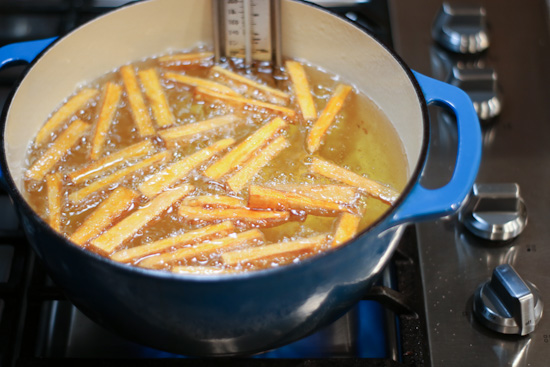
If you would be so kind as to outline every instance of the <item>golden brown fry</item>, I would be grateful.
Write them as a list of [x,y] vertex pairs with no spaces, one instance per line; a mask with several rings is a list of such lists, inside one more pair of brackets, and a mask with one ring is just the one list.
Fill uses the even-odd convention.
[[133,158],[138,158],[146,155],[154,151],[155,148],[152,142],[148,140],[143,141],[129,146],[102,158],[96,161],[92,162],[77,170],[72,172],[67,175],[72,182],[76,184],[80,183],[87,179],[97,177],[103,173],[106,170],[117,166],[128,161]]
[[159,134],[162,139],[166,141],[170,141],[189,138],[199,134],[204,134],[215,129],[225,126],[233,124],[241,120],[236,115],[230,114],[198,122],[175,127],[159,131]]
[[347,85],[339,84],[334,91],[330,99],[317,120],[313,125],[307,137],[307,148],[310,153],[317,151],[326,132],[333,122],[337,114],[338,114],[342,107],[346,98],[352,89],[351,86]]
[[360,197],[359,190],[355,187],[345,185],[327,184],[322,185],[320,184],[280,184],[281,185],[270,186],[277,190],[293,192],[315,199],[326,200],[341,204],[353,206]]
[[241,96],[240,94],[229,87],[211,80],[207,79],[189,76],[187,75],[170,72],[168,72],[163,76],[167,79],[195,87],[201,87],[212,90],[219,93],[231,95],[236,96]]
[[357,232],[359,224],[361,220],[361,216],[348,213],[342,213],[339,218],[337,222],[335,232],[334,230],[333,240],[331,244],[332,248],[340,245],[352,238]]
[[291,99],[288,93],[282,91],[257,82],[253,80],[241,75],[226,69],[220,66],[214,66],[210,69],[212,73],[217,73],[233,81],[247,86],[260,91],[269,97],[272,96],[278,103],[285,104]]
[[301,112],[304,119],[309,120],[315,119],[317,116],[317,112],[306,74],[302,64],[298,62],[288,60],[290,61],[286,61],[286,68],[289,74]]
[[245,206],[241,199],[229,196],[215,195],[205,195],[201,196],[186,197],[181,203],[181,205],[188,206],[195,206],[209,208],[242,208]]
[[332,163],[319,158],[314,158],[309,168],[312,173],[321,175],[328,178],[356,187],[365,191],[370,195],[378,198],[392,205],[397,199],[400,193],[395,190],[382,184],[368,178],[359,175],[349,170]]
[[173,190],[167,191],[157,196],[146,205],[140,208],[109,229],[98,237],[91,241],[91,245],[100,250],[106,253],[111,253],[128,240],[138,231],[171,207],[177,202],[194,190],[194,187],[190,185],[184,185]]
[[51,116],[38,133],[35,139],[35,144],[40,145],[47,141],[55,130],[59,128],[63,122],[67,120],[98,94],[98,90],[87,88],[82,90],[74,96],[69,99],[60,109]]
[[59,172],[47,175],[46,180],[48,202],[49,222],[50,226],[55,230],[60,231],[61,225],[61,216],[63,188],[63,175]]
[[266,165],[284,149],[290,145],[287,139],[282,136],[279,136],[265,147],[258,152],[257,155],[248,160],[240,170],[230,177],[227,181],[228,186],[232,191],[237,192],[241,191],[250,180]]
[[334,216],[346,211],[350,212],[352,210],[346,206],[327,200],[315,199],[296,193],[277,190],[271,188],[254,185],[250,185],[249,190],[248,207],[255,209],[290,210],[297,211],[303,211],[309,214],[321,216]]
[[175,266],[170,269],[171,272],[181,274],[185,274],[208,275],[215,275],[222,274],[235,273],[236,271],[232,269],[227,269],[210,266]]
[[74,202],[80,202],[88,196],[117,182],[124,177],[137,171],[145,168],[157,163],[168,159],[173,154],[169,151],[164,151],[119,170],[86,186],[81,189],[70,194],[68,199]]
[[224,236],[234,232],[235,228],[231,222],[227,221],[221,223],[207,226],[179,235],[127,249],[122,250],[115,252],[110,256],[113,260],[121,262],[129,262],[147,256],[168,251],[174,249]]
[[195,87],[195,95],[201,98],[213,100],[220,100],[226,103],[243,109],[246,106],[250,106],[268,110],[274,113],[281,114],[290,118],[295,118],[296,113],[293,109],[249,98],[229,95],[220,93],[201,87]]
[[80,141],[83,135],[88,129],[90,125],[82,121],[77,119],[70,124],[57,138],[47,150],[26,172],[26,177],[31,179],[40,181],[69,151],[72,147]]
[[70,239],[78,245],[83,245],[92,239],[96,237],[102,232],[113,224],[115,220],[134,207],[139,198],[139,193],[133,190],[123,187],[119,187],[106,199],[97,207],[91,215],[87,217],[84,221],[71,236]]
[[208,62],[212,61],[214,56],[212,52],[195,52],[197,53],[176,54],[163,56],[158,58],[158,60],[161,64],[165,64],[172,65],[170,64],[181,65],[190,65]]
[[120,72],[128,97],[129,104],[132,112],[132,115],[141,137],[147,136],[155,134],[155,130],[154,128],[140,88],[134,68],[130,65],[127,65],[120,68]]
[[173,264],[179,261],[188,259],[199,256],[208,256],[213,253],[220,253],[232,250],[241,247],[262,244],[264,241],[264,235],[259,229],[253,229],[247,231],[231,235],[218,239],[202,243],[190,248],[183,248],[170,252],[148,257],[138,263],[139,266],[149,268],[162,268]]
[[294,241],[282,242],[266,245],[234,251],[228,252],[221,255],[222,261],[227,265],[236,265],[240,263],[246,263],[258,260],[271,258],[277,256],[283,256],[298,252],[313,251],[321,247],[327,240],[327,235],[320,235],[311,237],[299,239]]
[[277,132],[287,126],[286,122],[280,118],[276,118],[266,124],[249,136],[242,142],[232,150],[204,171],[204,175],[214,180],[217,180],[250,158],[256,150],[274,137]]
[[175,118],[170,109],[169,103],[163,90],[157,73],[154,68],[150,68],[150,69],[138,71],[138,74],[147,96],[149,100],[152,111],[158,126],[163,127],[172,125],[176,122]]
[[164,169],[150,177],[146,181],[139,185],[139,189],[141,193],[150,198],[169,188],[177,182],[182,180],[190,172],[208,160],[234,143],[234,139],[230,138],[220,140],[215,143],[188,156],[170,165]]
[[105,86],[104,94],[102,99],[102,103],[98,119],[96,125],[94,137],[93,137],[91,146],[90,157],[93,161],[99,158],[110,127],[121,98],[122,92],[122,87],[116,83],[108,82]]
[[191,221],[212,222],[223,221],[230,220],[238,224],[251,225],[259,227],[274,226],[290,220],[290,212],[286,211],[265,210],[253,210],[246,208],[232,208],[228,209],[224,208],[218,209],[209,209],[193,206],[185,206],[181,205],[178,209],[178,213],[187,220]]

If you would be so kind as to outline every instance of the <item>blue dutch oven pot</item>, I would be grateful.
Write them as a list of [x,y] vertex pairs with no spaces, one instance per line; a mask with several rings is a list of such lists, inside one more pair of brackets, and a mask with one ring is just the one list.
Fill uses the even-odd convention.
[[[284,345],[307,335],[332,322],[349,310],[372,286],[390,258],[407,223],[449,215],[455,212],[467,196],[475,180],[481,158],[481,135],[478,120],[471,102],[465,93],[456,88],[409,70],[397,55],[383,46],[364,30],[324,9],[303,2],[282,0],[283,55],[309,61],[339,75],[371,98],[387,115],[403,142],[409,165],[410,179],[395,205],[375,223],[346,244],[296,264],[250,273],[206,276],[173,274],[124,265],[84,250],[53,230],[34,213],[21,192],[25,158],[28,146],[49,114],[81,84],[123,64],[173,50],[190,49],[198,44],[212,44],[211,2],[200,0],[150,0],[123,7],[92,21],[59,39],[49,39],[6,46],[0,49],[0,66],[15,62],[30,62],[28,71],[10,97],[2,115],[0,160],[3,184],[15,203],[28,238],[54,281],[64,289],[69,299],[90,318],[131,340],[160,349],[188,355],[211,356],[251,354]],[[454,173],[448,184],[438,189],[425,189],[419,182],[428,151],[429,125],[427,106],[432,102],[454,111],[457,120],[458,144]]]

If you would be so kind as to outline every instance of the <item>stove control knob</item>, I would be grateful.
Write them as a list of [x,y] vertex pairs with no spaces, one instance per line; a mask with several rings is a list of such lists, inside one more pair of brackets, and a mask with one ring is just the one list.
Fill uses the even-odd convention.
[[449,83],[458,87],[463,90],[468,94],[472,101],[477,114],[480,120],[489,120],[500,114],[502,106],[497,84],[497,74],[495,70],[491,68],[484,68],[474,67],[470,68],[458,66],[453,66],[451,70],[451,74],[448,81]]
[[520,195],[519,185],[515,183],[495,183],[493,184],[474,184],[468,203],[464,207],[461,211],[459,218],[466,228],[474,234],[485,239],[492,240],[505,241],[517,237],[523,230],[527,223],[527,212],[525,204]]
[[448,50],[463,54],[472,54],[479,53],[488,48],[489,42],[485,19],[485,11],[482,7],[458,5],[452,5],[448,3],[444,3],[434,22],[432,29],[432,37],[442,46]]
[[482,324],[494,331],[505,334],[526,335],[534,331],[535,327],[542,317],[543,305],[538,289],[531,283],[523,280],[513,268],[508,263],[495,267],[490,281],[481,285],[477,290],[474,296],[473,307],[474,314]]

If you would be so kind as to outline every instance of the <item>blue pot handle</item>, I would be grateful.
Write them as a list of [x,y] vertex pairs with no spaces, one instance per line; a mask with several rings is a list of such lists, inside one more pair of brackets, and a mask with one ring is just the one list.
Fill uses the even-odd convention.
[[457,156],[453,176],[445,186],[435,189],[427,189],[417,182],[402,205],[398,207],[390,221],[392,225],[408,222],[433,219],[452,214],[457,211],[464,200],[468,195],[475,181],[481,160],[482,140],[480,125],[476,112],[469,97],[465,92],[458,88],[415,72],[413,73],[419,83],[428,104],[434,103],[451,109],[456,116],[458,137]]
[[[16,43],[0,47],[0,69],[13,63],[19,63],[23,62],[30,63],[47,47],[58,37],[51,37],[53,38]],[[0,186],[7,187],[2,173],[2,167],[0,167]]]
[[48,46],[58,37],[51,37],[53,38],[16,43],[0,47],[0,68],[14,62],[25,62],[30,63]]

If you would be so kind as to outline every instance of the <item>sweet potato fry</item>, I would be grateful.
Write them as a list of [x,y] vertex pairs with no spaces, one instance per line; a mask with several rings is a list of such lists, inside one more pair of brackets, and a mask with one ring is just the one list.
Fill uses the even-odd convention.
[[352,210],[346,206],[328,200],[314,199],[307,196],[296,193],[282,191],[256,185],[250,185],[249,190],[248,207],[255,209],[289,210],[296,211],[303,211],[309,214],[321,216],[334,216],[346,211],[351,212]]
[[169,103],[163,90],[156,70],[152,68],[139,71],[138,74],[145,91],[145,93],[149,100],[152,111],[158,126],[163,127],[172,125],[176,122],[175,118],[170,109]]
[[221,127],[233,124],[241,120],[236,115],[230,114],[198,122],[175,127],[170,128],[159,131],[160,137],[167,142],[175,140],[184,139],[200,134],[204,134]]
[[345,185],[327,184],[323,185],[317,184],[281,184],[279,185],[272,186],[272,188],[283,191],[294,192],[314,199],[325,200],[341,204],[353,206],[360,197],[360,194],[358,189],[354,187]]
[[170,269],[171,273],[185,274],[208,275],[215,275],[222,274],[235,273],[236,271],[232,269],[219,268],[212,266],[175,266]]
[[265,147],[259,151],[257,155],[248,160],[241,169],[234,174],[227,180],[227,184],[232,191],[237,192],[241,191],[250,180],[266,165],[284,149],[290,145],[288,141],[284,136],[279,136]]
[[310,130],[307,137],[307,148],[310,153],[317,151],[326,132],[333,122],[337,114],[338,114],[342,107],[346,98],[352,89],[350,85],[339,84],[334,91],[330,99],[317,120],[313,125]]
[[80,141],[84,133],[89,129],[90,125],[80,120],[75,120],[59,135],[53,143],[46,151],[26,172],[26,176],[31,179],[40,181],[69,151],[72,147]]
[[352,238],[357,232],[359,224],[361,220],[361,216],[348,213],[342,213],[339,218],[337,222],[335,232],[334,230],[333,240],[331,244],[332,248],[340,245]]
[[63,184],[63,175],[59,172],[57,172],[46,176],[46,182],[48,202],[49,222],[50,226],[55,230],[60,231],[61,225],[61,216],[62,202],[63,190],[62,192]]
[[142,260],[137,265],[148,268],[162,268],[176,263],[179,261],[193,258],[199,256],[207,256],[213,253],[221,253],[241,247],[247,246],[258,245],[264,243],[264,235],[259,229],[252,229],[247,231],[227,236],[222,238],[201,243],[193,247],[178,249],[172,252],[163,253],[158,255],[148,257]]
[[219,93],[231,95],[236,96],[241,96],[239,93],[227,86],[208,79],[200,78],[171,72],[167,72],[164,76],[164,78],[184,84],[189,85],[195,87],[202,87]]
[[266,259],[278,256],[283,256],[298,252],[313,251],[325,244],[327,240],[327,235],[319,235],[311,237],[299,239],[294,241],[282,242],[238,250],[224,253],[221,256],[223,263],[227,265],[236,265],[240,263],[247,263],[257,260]]
[[392,205],[397,199],[400,193],[389,187],[370,179],[359,175],[349,170],[332,163],[319,158],[314,158],[309,168],[310,172],[356,187],[364,191],[370,195],[378,198]]
[[155,129],[153,125],[140,88],[134,68],[130,65],[126,65],[120,68],[120,72],[127,94],[129,103],[133,118],[141,137],[155,134]]
[[86,186],[81,189],[70,194],[68,199],[74,202],[79,202],[88,196],[117,182],[128,175],[157,163],[168,159],[173,154],[169,151],[164,151],[119,170]]
[[239,84],[242,84],[248,87],[262,92],[268,97],[272,97],[271,100],[277,103],[283,104],[287,104],[290,99],[288,93],[282,91],[257,82],[251,79],[226,69],[220,66],[213,66],[211,69],[211,73],[215,74],[216,73]]
[[109,254],[125,243],[128,240],[138,231],[171,207],[177,202],[194,190],[194,187],[190,185],[184,185],[173,190],[167,191],[157,196],[146,205],[140,208],[90,242],[95,248]]
[[205,222],[209,223],[229,220],[237,224],[248,226],[265,227],[277,225],[290,220],[290,212],[286,211],[264,210],[251,210],[247,208],[235,208],[207,209],[195,206],[185,206],[181,205],[178,209],[178,213],[187,220]]
[[119,187],[104,201],[97,207],[91,215],[87,217],[84,221],[71,236],[70,240],[81,246],[97,236],[102,232],[113,224],[115,220],[133,208],[139,198],[139,194],[135,191],[124,187]]
[[234,96],[216,92],[206,88],[200,87],[195,87],[195,95],[200,98],[212,100],[220,100],[226,103],[243,109],[246,106],[250,106],[268,110],[274,113],[281,114],[287,117],[291,118],[295,117],[296,113],[293,109],[278,105],[249,98]]
[[148,140],[144,140],[144,141],[134,144],[102,158],[96,161],[92,162],[77,170],[72,172],[67,175],[72,182],[76,184],[80,183],[88,179],[97,177],[103,173],[106,170],[117,166],[128,161],[133,158],[138,158],[146,155],[154,151],[155,148],[152,142]]
[[204,171],[204,175],[214,180],[217,180],[250,158],[256,150],[274,137],[277,132],[287,126],[286,122],[280,118],[276,118],[274,119],[257,130],[232,150]]
[[95,89],[87,88],[82,90],[70,99],[50,117],[38,133],[35,139],[35,144],[40,145],[44,143],[49,139],[53,132],[59,128],[63,122],[67,120],[97,95],[99,91]]
[[188,156],[170,165],[164,169],[150,177],[146,181],[139,185],[139,189],[141,193],[150,198],[169,188],[177,182],[182,180],[187,174],[208,160],[234,143],[234,139],[230,138],[220,140],[215,143]]
[[212,52],[195,52],[197,53],[175,54],[163,56],[158,58],[158,60],[161,64],[172,65],[190,65],[208,63],[212,61],[214,56]]
[[90,157],[93,161],[100,157],[104,143],[122,95],[122,87],[116,83],[108,82],[105,86],[101,107],[96,125],[91,147]]
[[181,203],[181,205],[186,206],[195,206],[207,208],[223,208],[227,209],[234,208],[242,208],[245,206],[241,199],[229,196],[215,195],[204,195],[202,196],[198,196],[188,197],[184,199]]
[[303,67],[299,62],[293,61],[286,61],[285,65],[291,79],[296,97],[303,117],[307,120],[314,120],[317,116],[317,112],[307,77],[307,76]]
[[177,248],[225,236],[236,231],[234,226],[231,222],[227,221],[219,224],[209,225],[183,234],[138,246],[131,248],[118,251],[110,255],[111,259],[121,262],[129,262],[143,257],[168,251]]

